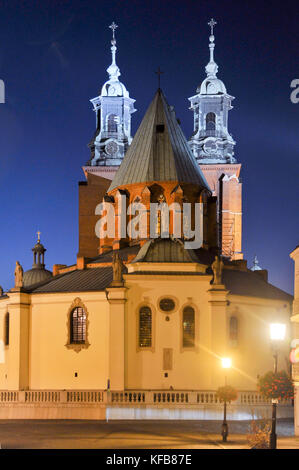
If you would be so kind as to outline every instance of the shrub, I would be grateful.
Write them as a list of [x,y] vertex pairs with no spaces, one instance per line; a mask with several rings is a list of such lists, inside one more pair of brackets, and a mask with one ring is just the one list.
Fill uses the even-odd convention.
[[269,423],[265,420],[259,423],[253,420],[250,425],[250,434],[247,435],[247,439],[251,448],[256,449],[268,449],[269,447],[271,427]]
[[216,395],[218,398],[220,402],[225,402],[223,401],[230,402],[236,400],[238,395],[237,390],[232,387],[228,385],[220,387],[219,387],[216,393]]

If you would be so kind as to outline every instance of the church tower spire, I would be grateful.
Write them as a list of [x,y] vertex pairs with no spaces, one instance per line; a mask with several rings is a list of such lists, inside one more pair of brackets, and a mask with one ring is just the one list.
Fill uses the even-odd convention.
[[117,51],[115,35],[115,30],[119,27],[113,22],[109,27],[112,31],[113,37],[111,41],[112,46],[111,49],[112,57],[112,61],[111,65],[107,68],[107,71],[109,75],[109,79],[111,80],[118,81],[118,78],[121,74],[119,69],[117,65],[116,64],[116,51]]
[[199,164],[230,163],[235,163],[234,152],[234,148],[235,142],[228,131],[228,111],[232,108],[231,103],[234,98],[227,93],[224,83],[217,77],[218,67],[214,59],[215,39],[214,32],[214,28],[217,22],[212,18],[208,24],[211,29],[211,33],[209,37],[209,43],[210,59],[205,68],[207,76],[196,90],[197,94],[189,98],[194,115],[194,131],[189,143],[195,157]]
[[[91,155],[87,165],[83,168],[85,172],[90,172],[104,176],[109,179],[109,169],[112,176],[121,163],[125,153],[132,140],[131,131],[131,114],[136,111],[134,107],[135,100],[130,98],[127,90],[124,84],[119,81],[120,70],[116,63],[116,53],[117,49],[115,32],[118,27],[114,21],[109,27],[112,32],[111,48],[112,60],[111,64],[107,69],[109,78],[102,87],[100,95],[90,100],[96,115],[96,131],[94,136],[89,144]],[[93,167],[102,167],[97,169]]]
[[212,77],[215,78],[218,71],[218,67],[214,60],[214,54],[215,42],[214,44],[215,38],[213,32],[214,26],[218,23],[212,18],[208,24],[210,26],[211,30],[211,34],[209,39],[210,41],[209,47],[210,51],[210,61],[206,67],[205,69],[208,77]]
[[217,212],[218,234],[221,256],[235,260],[243,259],[242,248],[242,184],[239,178],[241,167],[237,162],[234,156],[234,150],[235,142],[228,130],[228,113],[232,108],[231,102],[235,98],[228,94],[224,83],[217,77],[218,67],[214,57],[215,51],[215,40],[214,29],[217,23],[213,18],[208,23],[210,28],[209,45],[209,61],[205,68],[206,77],[198,87],[195,95],[189,98],[191,104],[190,108],[194,114],[194,126],[193,133],[189,141],[190,147],[212,191],[213,196],[217,197]]

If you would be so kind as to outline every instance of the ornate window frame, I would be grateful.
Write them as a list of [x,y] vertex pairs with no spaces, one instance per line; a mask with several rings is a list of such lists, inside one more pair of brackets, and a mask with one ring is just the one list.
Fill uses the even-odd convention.
[[[144,302],[139,303],[136,310],[136,351],[139,352],[146,351],[155,352],[155,343],[156,315],[156,310],[154,306],[154,305],[147,301],[142,301]],[[152,317],[152,343],[151,347],[140,347],[139,344],[139,317],[140,309],[143,307],[148,307],[151,309]]]
[[[73,350],[78,353],[79,352],[83,349],[87,349],[90,345],[89,340],[88,342],[89,324],[89,313],[85,305],[79,297],[76,297],[69,308],[67,315],[67,341],[65,345],[66,348],[69,349]],[[76,307],[80,307],[84,309],[86,316],[86,335],[85,342],[83,343],[71,343],[71,315],[73,311]]]
[[[179,327],[180,333],[180,352],[189,352],[187,351],[195,352],[199,352],[199,346],[200,333],[199,335],[200,319],[199,310],[197,306],[190,300],[189,300],[181,306],[180,311],[180,329]],[[194,346],[192,347],[184,347],[183,344],[183,315],[184,309],[187,307],[191,307],[194,309],[195,333],[194,342]]]
[[[157,301],[157,308],[159,311],[160,312],[166,315],[170,314],[174,314],[178,309],[179,305],[179,302],[176,296],[166,294],[161,296],[160,296]],[[175,305],[173,309],[169,311],[162,310],[160,307],[160,301],[164,299],[172,299]]]

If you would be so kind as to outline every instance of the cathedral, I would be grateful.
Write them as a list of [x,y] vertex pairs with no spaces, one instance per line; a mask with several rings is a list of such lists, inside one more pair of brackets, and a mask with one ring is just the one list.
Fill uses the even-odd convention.
[[[24,272],[18,260],[15,267],[15,285],[7,292],[0,291],[0,419],[192,419],[221,419],[222,409],[215,391],[226,382],[238,389],[238,399],[228,406],[228,417],[235,420],[269,416],[272,406],[257,393],[257,378],[273,368],[269,329],[270,322],[282,322],[288,324],[287,337],[281,350],[279,368],[289,370],[290,321],[292,297],[268,282],[267,270],[260,268],[256,257],[250,269],[242,254],[242,185],[240,179],[241,164],[235,153],[236,144],[229,130],[229,113],[234,99],[218,76],[218,66],[215,61],[215,20],[209,21],[209,61],[205,68],[205,76],[189,99],[194,125],[187,140],[172,107],[159,85],[134,137],[131,130],[132,114],[136,112],[135,101],[119,78],[121,74],[117,62],[116,24],[112,22],[111,65],[107,68],[108,78],[97,96],[91,100],[96,122],[94,134],[89,144],[90,156],[83,169],[85,179],[79,183],[79,239],[77,256],[73,265],[54,264],[52,271],[45,268],[45,249],[39,235],[34,247],[32,268]],[[178,237],[174,220],[184,223],[184,209],[189,206],[191,225],[196,226],[196,208],[201,207],[201,246],[187,246],[185,233]],[[144,220],[149,220],[152,204],[158,205],[156,225],[134,235],[132,230],[121,232],[119,221],[132,226],[133,215],[127,208],[133,204],[142,206]],[[99,237],[96,229],[101,218],[99,208],[109,206],[114,214],[115,231],[103,230],[104,235]],[[163,233],[162,205],[175,208],[169,216],[169,234]],[[280,416],[292,416],[293,410],[288,402],[279,407]],[[222,358],[230,358],[231,368],[223,369]]]

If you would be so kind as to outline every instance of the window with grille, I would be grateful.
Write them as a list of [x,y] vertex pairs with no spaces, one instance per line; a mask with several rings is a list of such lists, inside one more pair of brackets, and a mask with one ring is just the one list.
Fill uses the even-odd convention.
[[151,347],[152,345],[152,313],[150,307],[146,306],[144,306],[140,308],[139,315],[139,346],[140,348]]
[[229,329],[229,338],[232,342],[236,343],[238,339],[238,321],[237,317],[233,316],[231,318],[230,316]]
[[116,120],[117,116],[113,114],[110,114],[108,117],[108,132],[117,132],[117,122]]
[[4,343],[6,346],[9,345],[9,328],[10,324],[9,319],[9,313],[6,313],[5,317],[4,334]]
[[215,113],[211,113],[211,112],[206,115],[206,130],[215,130],[215,126],[216,118]]
[[183,347],[194,347],[195,345],[195,313],[194,309],[190,306],[188,306],[184,308],[183,313]]
[[86,314],[85,310],[81,307],[77,307],[72,311],[71,315],[70,324],[71,329],[70,333],[70,341],[72,344],[85,343],[86,339]]

